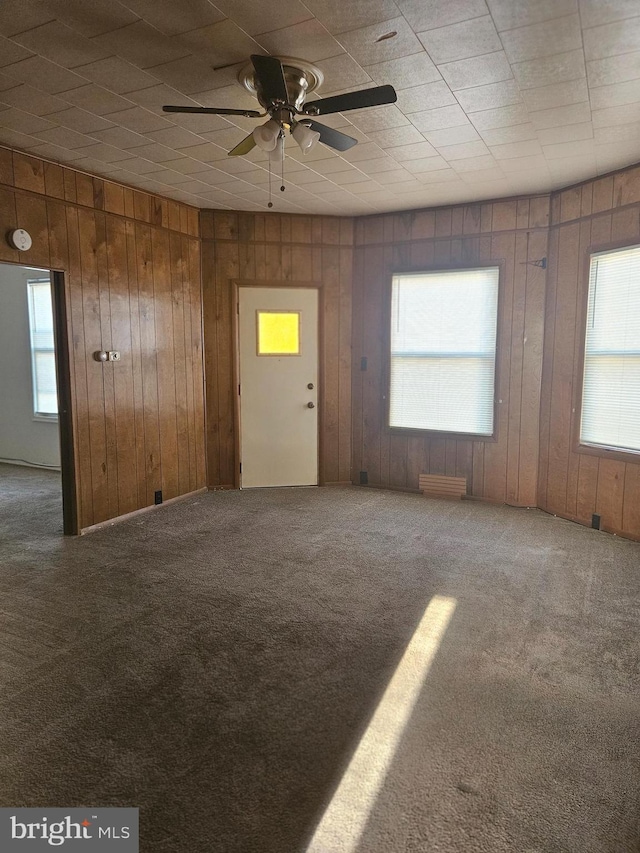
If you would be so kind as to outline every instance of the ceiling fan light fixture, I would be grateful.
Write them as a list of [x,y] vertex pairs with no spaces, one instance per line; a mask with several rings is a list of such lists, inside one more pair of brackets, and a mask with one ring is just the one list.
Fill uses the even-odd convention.
[[318,143],[320,139],[320,133],[301,123],[297,123],[292,132],[292,136],[304,154],[305,154],[312,150]]
[[268,152],[269,160],[273,163],[281,163],[284,157],[284,134],[279,134],[275,141],[274,147]]
[[281,128],[278,122],[273,119],[271,119],[264,124],[258,127],[253,130],[252,135],[257,145],[263,150],[269,152],[273,151],[277,145]]

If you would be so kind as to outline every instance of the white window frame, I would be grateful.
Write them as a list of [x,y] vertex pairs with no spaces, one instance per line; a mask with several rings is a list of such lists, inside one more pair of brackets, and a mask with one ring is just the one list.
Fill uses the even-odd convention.
[[[500,318],[503,274],[502,265],[497,261],[465,267],[453,267],[408,271],[394,272],[388,287],[386,357],[387,377],[386,386],[387,390],[386,427],[391,433],[409,435],[429,435],[492,442],[497,441],[498,418],[497,399],[498,381]],[[393,282],[396,277],[421,275],[428,276],[441,274],[485,271],[494,269],[497,273],[496,320],[496,333],[493,354],[492,422],[491,432],[465,432],[437,428],[397,426],[391,424],[392,386],[392,363],[391,332],[393,292]]]
[[42,276],[27,279],[27,293],[28,311],[30,355],[32,382],[32,399],[33,421],[52,422],[57,423],[59,419],[59,412],[53,413],[39,412],[37,408],[38,392],[38,381],[35,354],[38,352],[53,352],[55,360],[55,340],[52,348],[35,347],[33,338],[34,330],[33,286],[36,285],[48,284],[50,286],[52,302],[53,300],[53,282],[50,276]]
[[[592,276],[593,264],[600,257],[633,250],[640,250],[640,244],[610,247],[608,248],[591,250],[588,255],[588,275],[586,291],[586,304],[584,310],[584,321],[582,330],[582,371],[576,410],[578,414],[574,435],[576,436],[576,449],[597,455],[624,458],[637,458],[640,454],[640,446],[636,448],[617,445],[611,443],[599,442],[583,437],[583,428],[585,397],[585,386],[588,368],[588,332],[589,324],[592,320],[593,303],[592,298],[592,283],[596,286],[596,279]],[[610,355],[619,358],[636,358],[640,357],[640,351],[632,350],[626,351],[610,350],[601,350],[597,352],[602,356]]]

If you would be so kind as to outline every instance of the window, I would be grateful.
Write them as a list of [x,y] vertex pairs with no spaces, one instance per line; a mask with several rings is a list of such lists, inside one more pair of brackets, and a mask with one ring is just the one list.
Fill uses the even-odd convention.
[[390,411],[389,422],[391,427],[491,436],[494,429],[494,397],[499,271],[497,267],[488,268],[395,275],[392,282],[390,390]]
[[263,311],[257,310],[257,355],[300,355],[300,312]]
[[640,452],[640,246],[620,250],[596,253],[591,256],[585,349],[580,441],[586,444]]
[[47,277],[37,279],[29,279],[27,283],[30,332],[34,415],[39,418],[56,419],[58,411],[55,359],[51,283]]

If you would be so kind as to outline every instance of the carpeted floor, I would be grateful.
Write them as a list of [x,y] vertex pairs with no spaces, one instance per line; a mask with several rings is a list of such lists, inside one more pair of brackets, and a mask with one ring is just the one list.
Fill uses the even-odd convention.
[[411,495],[358,488],[289,489],[208,493],[77,539],[62,539],[59,478],[46,472],[0,466],[0,806],[140,806],[142,853],[303,853],[418,624],[434,595],[455,599],[456,607],[419,691],[357,845],[334,841],[322,853],[503,853],[624,853],[640,850],[640,546],[539,513],[468,502],[442,503]]

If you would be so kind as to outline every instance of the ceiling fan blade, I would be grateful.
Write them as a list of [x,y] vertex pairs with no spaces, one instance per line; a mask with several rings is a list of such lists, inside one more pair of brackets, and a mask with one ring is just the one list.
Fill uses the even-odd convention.
[[251,60],[255,70],[258,84],[263,100],[269,102],[273,100],[279,100],[287,103],[289,99],[282,64],[276,57],[259,55],[251,55]]
[[261,117],[265,114],[255,110],[241,109],[213,108],[202,107],[180,106],[166,105],[162,107],[164,112],[175,113],[229,115],[236,115],[248,117]]
[[357,144],[358,140],[332,128],[315,121],[305,119],[304,124],[307,124],[310,128],[320,134],[320,142],[339,151],[345,151]]
[[396,103],[397,95],[394,88],[389,85],[384,85],[317,100],[304,105],[306,114],[322,115],[369,107]]
[[256,143],[252,133],[250,134],[237,145],[233,149],[229,151],[227,156],[238,156],[247,154],[255,147]]

